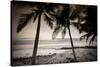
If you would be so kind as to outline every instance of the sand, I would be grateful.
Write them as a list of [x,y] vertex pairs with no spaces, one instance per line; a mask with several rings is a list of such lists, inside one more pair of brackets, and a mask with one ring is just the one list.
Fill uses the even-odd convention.
[[[65,49],[68,50],[64,52],[59,54],[54,53],[54,54],[49,55],[45,55],[37,56],[36,61],[36,65],[45,64],[52,64],[65,63],[79,62],[84,62],[93,61],[97,61],[97,49],[94,49],[90,48],[92,49],[86,48],[77,48],[76,50],[75,48],[76,58],[77,56],[77,61],[74,60],[72,50],[70,49]],[[30,65],[31,63],[31,57],[21,57],[19,58],[13,58],[12,60],[12,64],[13,66],[17,66]]]

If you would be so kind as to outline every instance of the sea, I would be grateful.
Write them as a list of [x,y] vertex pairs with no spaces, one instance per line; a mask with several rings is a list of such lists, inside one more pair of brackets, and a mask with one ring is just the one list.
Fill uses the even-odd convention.
[[[66,51],[69,51],[67,50],[63,50],[59,48],[71,47],[71,44],[70,39],[57,39],[55,40],[39,40],[37,54],[37,56],[46,55],[57,54],[62,53]],[[12,49],[11,47],[12,51],[12,56],[13,58],[24,57],[28,57],[32,56],[34,45],[34,40],[15,40],[13,44],[12,45]],[[73,39],[73,43],[74,47],[89,46],[89,42],[87,41],[86,43],[86,40],[79,41],[81,40],[79,39]],[[97,41],[94,41],[92,45],[93,46],[97,46]]]

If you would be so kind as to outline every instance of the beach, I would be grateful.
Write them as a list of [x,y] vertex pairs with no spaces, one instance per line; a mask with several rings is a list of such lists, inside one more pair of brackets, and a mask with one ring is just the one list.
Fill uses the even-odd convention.
[[[58,49],[61,50],[66,50],[63,52],[58,54],[56,53],[48,55],[38,55],[36,58],[36,65],[45,64],[53,64],[64,63],[79,62],[86,62],[93,61],[97,61],[97,49],[93,48],[76,48],[75,51],[77,59],[77,61],[74,60],[73,56],[72,49]],[[18,58],[13,58],[12,60],[12,64],[13,66],[17,66],[30,65],[31,63],[32,57],[20,57]]]
[[[73,39],[74,46],[76,58],[77,58],[77,61],[74,60],[74,58],[71,45],[70,40],[71,39],[65,39],[67,40],[63,39],[65,40],[40,40],[39,43],[37,51],[36,64],[36,65],[45,64],[53,64],[64,63],[79,62],[97,61],[97,43],[95,40],[94,44],[89,46],[89,42],[84,41],[86,40],[81,41],[78,39]],[[34,46],[34,41],[30,40],[18,40],[20,41],[16,41],[14,44],[13,46],[12,44],[12,65],[15,66],[31,65],[32,58],[32,54]]]

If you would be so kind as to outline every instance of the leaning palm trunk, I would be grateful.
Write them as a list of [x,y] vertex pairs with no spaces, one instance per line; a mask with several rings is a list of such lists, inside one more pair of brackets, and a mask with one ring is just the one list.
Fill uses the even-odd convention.
[[73,55],[74,57],[74,61],[78,61],[77,60],[74,48],[73,42],[70,30],[69,21],[70,20],[67,20],[68,24],[67,28],[68,26],[69,37],[70,35],[70,40],[72,48]]
[[39,36],[40,31],[40,27],[41,23],[40,24],[41,19],[41,15],[39,15],[38,22],[36,35],[34,45],[32,58],[32,65],[35,65],[36,63],[36,58],[38,46]]

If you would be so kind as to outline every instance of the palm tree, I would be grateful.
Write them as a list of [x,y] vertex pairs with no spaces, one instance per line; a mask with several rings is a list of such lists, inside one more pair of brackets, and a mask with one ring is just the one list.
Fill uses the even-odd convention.
[[31,13],[27,14],[22,14],[20,20],[18,24],[17,31],[18,32],[19,32],[27,25],[29,20],[32,19],[33,19],[33,22],[37,21],[35,20],[38,19],[37,29],[36,34],[34,45],[32,57],[32,64],[31,62],[32,65],[36,64],[36,58],[38,46],[39,37],[40,31],[41,21],[41,17],[44,16],[45,20],[46,22],[47,20],[47,24],[52,28],[53,27],[53,23],[51,21],[54,19],[52,18],[51,17],[50,13],[53,13],[52,6],[53,8],[53,4],[45,3],[37,3],[33,5],[33,8]]
[[[80,33],[86,32],[86,34],[80,37],[80,41],[81,40],[85,38],[87,42],[90,38],[89,45],[89,47],[92,42],[93,44],[93,42],[97,37],[97,7],[95,6],[88,6],[86,9],[86,14],[87,16],[83,19],[82,17],[81,20],[85,20],[85,23],[81,23],[81,21],[77,22],[79,23],[74,23],[75,27],[77,27],[77,29],[78,29]],[[81,16],[80,15],[80,17],[81,17]]]
[[78,61],[77,60],[75,52],[72,38],[70,28],[70,15],[69,17],[70,13],[70,5],[63,5],[63,9],[64,8],[61,13],[62,14],[57,14],[55,15],[57,23],[56,22],[56,26],[53,33],[53,40],[57,34],[61,31],[62,31],[62,35],[63,39],[65,35],[66,33],[67,28],[69,33],[71,45],[72,46],[72,50],[74,58],[74,61]]

